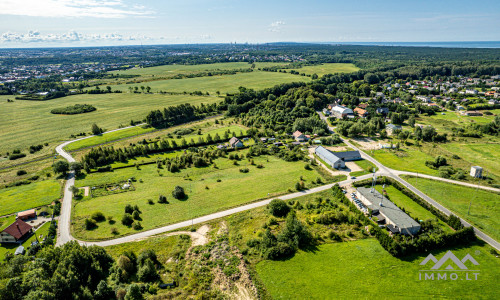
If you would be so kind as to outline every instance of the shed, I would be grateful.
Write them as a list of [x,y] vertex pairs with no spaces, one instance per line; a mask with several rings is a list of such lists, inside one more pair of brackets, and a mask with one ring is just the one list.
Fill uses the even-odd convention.
[[35,209],[32,209],[23,211],[17,213],[17,218],[22,219],[20,220],[25,220],[33,218],[36,218],[37,214]]

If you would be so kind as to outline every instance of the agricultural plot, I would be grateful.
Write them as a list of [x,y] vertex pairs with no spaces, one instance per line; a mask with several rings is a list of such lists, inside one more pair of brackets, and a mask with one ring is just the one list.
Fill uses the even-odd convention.
[[[462,218],[470,222],[498,241],[500,241],[500,206],[497,204],[500,203],[500,195],[498,194],[482,190],[443,182],[420,178],[405,176],[405,180],[433,199],[441,204]],[[471,205],[470,212],[468,215],[469,203]]]
[[[123,235],[132,233],[137,231],[121,224],[120,221],[124,213],[124,208],[126,204],[137,205],[142,212],[140,222],[145,230],[197,217],[260,199],[271,197],[285,192],[289,189],[293,189],[302,176],[307,187],[314,186],[312,182],[321,176],[314,170],[305,170],[305,162],[286,162],[273,156],[254,157],[255,165],[263,164],[263,168],[254,167],[246,160],[242,160],[235,165],[228,158],[219,158],[214,161],[217,167],[208,167],[183,169],[177,173],[171,173],[163,169],[157,169],[156,164],[140,166],[140,171],[133,167],[117,170],[110,173],[94,173],[81,180],[77,181],[76,186],[91,186],[123,180],[132,177],[136,178],[135,191],[102,197],[76,201],[72,217],[74,221],[72,228],[75,237],[85,240],[107,239],[113,237],[111,233],[112,228],[117,228],[118,234]],[[106,222],[97,223],[98,228],[88,231],[84,229],[83,221],[95,211],[103,212],[106,216],[110,216],[117,222],[113,224]],[[172,191],[177,184],[185,189],[187,196],[187,200],[177,200],[172,197]],[[157,203],[160,194],[167,196],[168,204]],[[240,172],[240,168],[249,168],[249,173]],[[148,204],[149,199],[153,200],[155,204]],[[246,151],[237,151],[239,155]]]
[[[120,94],[113,93],[96,95],[86,94],[71,96],[45,101],[38,101],[16,100],[12,103],[0,101],[0,152],[6,152],[18,148],[25,151],[31,145],[63,141],[70,139],[70,135],[90,131],[91,125],[95,123],[108,130],[117,128],[121,125],[128,125],[131,120],[142,120],[152,110],[185,103],[196,105],[219,102],[221,98],[213,97],[204,97],[184,95],[165,95],[155,94],[151,95],[126,93]],[[73,104],[89,104],[96,107],[98,111],[76,115],[59,115],[51,114],[50,110],[55,107],[67,106]],[[0,100],[6,97],[1,95]]]
[[[419,280],[419,270],[423,269],[419,264],[429,254],[411,256],[404,259],[393,258],[374,238],[356,241],[322,245],[308,252],[300,251],[293,257],[287,260],[277,261],[262,261],[256,267],[258,275],[273,299],[350,299],[367,298],[375,295],[379,298],[413,298],[475,298],[479,295],[484,298],[496,298],[498,293],[498,279],[500,275],[500,260],[489,253],[489,247],[478,245],[435,251],[431,253],[439,259],[450,249],[460,260],[469,253],[477,260],[480,273],[477,280]],[[473,274],[469,274],[469,278],[474,278]],[[474,266],[468,262],[469,267]]]
[[[254,89],[262,89],[271,87],[278,84],[305,81],[311,81],[309,77],[300,76],[284,73],[274,72],[255,71],[246,73],[239,73],[232,75],[228,75],[201,77],[181,79],[174,79],[153,81],[134,84],[129,84],[111,85],[113,90],[120,90],[124,92],[129,92],[129,87],[133,88],[143,86],[149,86],[154,93],[162,91],[178,93],[200,91],[204,93],[209,92],[210,95],[215,95],[218,90],[221,94],[229,93],[233,93],[237,92],[239,87],[244,87]],[[105,89],[105,86],[100,87]]]
[[304,73],[307,75],[317,74],[318,76],[322,76],[326,74],[343,73],[349,73],[359,71],[357,70],[361,70],[353,64],[349,63],[327,63],[318,65],[310,66],[305,66],[301,68],[293,70],[300,73]]
[[44,180],[25,185],[0,189],[0,215],[3,215],[13,213],[24,210],[49,204],[61,197],[61,184],[56,180]]

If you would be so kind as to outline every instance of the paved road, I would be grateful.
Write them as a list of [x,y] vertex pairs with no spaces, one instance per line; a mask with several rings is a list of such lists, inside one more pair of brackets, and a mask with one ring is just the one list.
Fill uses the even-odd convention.
[[[77,241],[83,245],[90,245],[109,246],[133,241],[139,239],[201,223],[221,218],[226,216],[267,205],[271,200],[276,198],[284,200],[288,200],[306,195],[323,191],[331,188],[335,183],[317,187],[309,190],[298,192],[256,202],[230,209],[170,225],[145,231],[111,240],[93,242]],[[70,230],[71,224],[71,208],[72,194],[69,189],[74,183],[74,173],[69,173],[64,192],[63,204],[59,221],[58,240],[56,245],[58,246],[75,239],[71,236]],[[343,139],[343,142],[355,150],[360,151],[362,158],[368,160],[378,167],[377,176],[388,176],[396,180],[417,194],[432,205],[447,215],[452,213],[444,207],[399,177],[403,173],[386,167],[348,141]],[[72,142],[92,137],[93,136],[86,137],[66,142],[56,147],[56,151],[62,156],[70,162],[75,161],[73,157],[63,149],[67,145]],[[474,228],[476,235],[498,250],[500,250],[500,244],[496,241],[476,228]],[[349,179],[338,183],[341,186],[350,184],[355,181],[371,178],[372,174],[367,174],[359,177],[354,180]],[[462,219],[462,223],[466,226],[473,226]],[[321,118],[326,120],[323,114],[318,112]],[[121,128],[107,132],[111,132],[121,130],[126,128]],[[329,127],[330,131],[334,132],[334,128]]]

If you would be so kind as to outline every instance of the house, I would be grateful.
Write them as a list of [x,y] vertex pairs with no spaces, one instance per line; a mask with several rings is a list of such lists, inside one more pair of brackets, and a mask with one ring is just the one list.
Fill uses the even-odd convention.
[[357,106],[360,108],[365,109],[370,105],[367,103],[362,103]]
[[488,104],[491,105],[495,105],[500,103],[498,100],[497,100],[492,99],[488,101]]
[[292,135],[297,142],[303,142],[307,141],[307,139],[305,135],[304,134],[297,130],[298,131],[295,131]]
[[466,89],[465,94],[469,94],[476,95],[478,94],[478,91],[474,89]]
[[25,220],[35,218],[37,217],[36,211],[35,209],[32,209],[23,211],[17,213],[17,218],[23,220]]
[[385,107],[381,107],[383,108],[377,108],[376,110],[376,114],[380,114],[379,115],[381,114],[386,115],[389,113],[389,109]]
[[482,113],[478,111],[467,111],[463,112],[463,115],[470,116],[483,116],[483,113]]
[[324,107],[323,111],[322,111],[325,116],[329,116],[331,113],[329,109],[325,108]]
[[345,168],[345,162],[348,161],[360,160],[361,158],[359,151],[354,151],[336,152],[334,153],[319,145],[315,150],[315,154],[319,157],[326,163],[333,168],[339,169],[340,168]]
[[470,176],[477,178],[481,178],[482,176],[482,174],[483,168],[478,166],[473,166],[471,167]]
[[365,118],[368,114],[368,112],[366,110],[359,107],[357,107],[354,109],[354,113],[355,111],[359,117]]
[[354,115],[353,110],[344,106],[338,105],[334,107],[331,110],[333,116],[339,119],[341,119],[345,117],[352,116]]
[[417,97],[416,95],[416,99],[421,101],[424,102],[428,102],[430,101],[430,97],[425,96],[421,95],[418,95]]
[[328,106],[327,106],[329,110],[331,110],[336,106],[338,105],[335,103],[331,103],[333,104],[328,104]]
[[260,141],[263,143],[266,143],[267,142],[267,138],[263,137],[261,139],[260,137]]
[[393,134],[395,130],[402,130],[402,127],[398,125],[390,124],[389,123],[386,127],[386,131],[388,135],[392,135]]
[[358,197],[368,208],[372,210],[372,216],[377,216],[377,219],[385,219],[386,226],[393,233],[398,233],[406,235],[416,235],[422,226],[393,203],[376,190],[371,188],[359,187],[356,192]]
[[32,228],[34,227],[19,219],[13,223],[3,230],[0,234],[0,243],[16,243],[22,240],[30,235],[33,231]]
[[222,144],[219,144],[217,147],[218,150],[221,150],[226,149],[226,146]]
[[241,142],[238,138],[234,137],[232,137],[229,141],[229,143],[230,147],[235,148],[239,148],[244,146],[243,142]]

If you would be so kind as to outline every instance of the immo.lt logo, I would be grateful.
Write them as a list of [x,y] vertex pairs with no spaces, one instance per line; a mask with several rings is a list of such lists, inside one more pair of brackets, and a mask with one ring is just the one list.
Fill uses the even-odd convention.
[[475,266],[480,265],[469,253],[461,260],[456,257],[451,251],[448,251],[442,258],[438,260],[430,253],[419,265],[424,266],[433,261],[434,265],[429,269],[419,271],[419,280],[478,280],[479,270],[471,270],[464,264],[468,261]]

